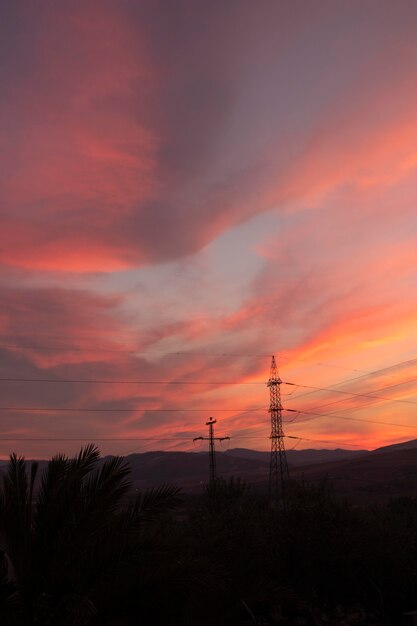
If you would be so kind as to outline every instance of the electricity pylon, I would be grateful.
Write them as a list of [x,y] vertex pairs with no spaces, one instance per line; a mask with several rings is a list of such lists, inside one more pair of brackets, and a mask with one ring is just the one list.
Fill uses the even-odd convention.
[[271,418],[271,449],[269,479],[269,498],[278,500],[279,496],[283,499],[285,498],[286,487],[289,479],[289,474],[284,442],[284,434],[282,424],[282,410],[280,386],[283,383],[279,377],[274,355],[272,358],[270,376],[267,385],[270,391],[270,404],[269,411]]
[[194,442],[198,440],[209,440],[209,484],[213,484],[216,479],[216,471],[215,448],[215,441],[230,440],[230,437],[214,437],[214,424],[218,421],[210,417],[208,422],[205,424],[209,426],[209,437],[197,437],[193,439]]

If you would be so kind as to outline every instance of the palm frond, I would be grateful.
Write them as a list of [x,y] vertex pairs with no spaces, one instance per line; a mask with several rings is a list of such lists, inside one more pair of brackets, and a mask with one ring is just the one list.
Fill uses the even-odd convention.
[[131,482],[128,478],[131,471],[130,467],[122,457],[112,457],[104,462],[101,468],[92,473],[83,486],[83,494],[86,501],[91,506],[97,508],[105,508],[109,510],[114,510],[118,505],[122,497],[126,495],[131,487]]
[[129,519],[132,526],[149,522],[164,513],[175,509],[181,501],[181,490],[177,487],[173,485],[163,485],[149,490],[143,493],[139,493],[135,501],[128,506],[126,510],[126,514]]
[[14,453],[10,455],[10,457],[7,472],[3,480],[4,491],[6,496],[9,500],[12,500],[16,508],[20,508],[26,505],[28,493],[28,483],[26,471],[26,463],[24,457],[19,457]]
[[42,475],[41,483],[38,492],[37,497],[38,505],[41,506],[45,505],[51,498],[54,498],[61,485],[65,475],[69,460],[65,455],[60,454],[53,457],[48,463]]
[[66,476],[69,460],[65,455],[56,455],[48,463],[43,473],[37,495],[37,503],[35,521],[35,525],[39,528],[44,528],[45,524],[48,525],[48,519],[51,524],[56,517],[57,511],[57,506],[62,487]]
[[32,521],[33,500],[33,496],[34,486],[36,478],[39,465],[36,461],[31,464],[29,487],[27,510],[27,523],[29,528],[31,527]]
[[29,495],[32,496],[33,494],[33,489],[39,466],[39,464],[37,461],[33,461],[31,465],[30,477],[29,490]]
[[150,514],[154,512],[158,513],[162,510],[171,510],[177,507],[177,506],[181,500],[181,489],[175,485],[163,484],[155,488],[145,491],[142,497],[141,509],[142,513],[146,512]]
[[30,514],[31,502],[29,496],[30,491],[26,469],[25,459],[13,453],[10,457],[7,472],[3,478],[0,502],[0,542],[1,548],[4,553],[5,563],[7,563],[8,577],[17,581],[19,585],[24,586],[30,567],[26,554],[30,540]]
[[95,444],[91,443],[83,447],[75,458],[70,461],[71,466],[78,471],[80,475],[84,476],[90,472],[96,465],[100,457],[100,452],[98,448]]

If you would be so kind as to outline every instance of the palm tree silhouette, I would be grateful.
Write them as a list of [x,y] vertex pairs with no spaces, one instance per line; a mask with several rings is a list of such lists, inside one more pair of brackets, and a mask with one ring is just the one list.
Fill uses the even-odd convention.
[[93,623],[102,609],[120,593],[125,593],[129,581],[135,581],[134,571],[139,567],[144,544],[147,552],[157,549],[157,539],[153,538],[153,545],[145,536],[148,525],[178,503],[179,491],[176,487],[165,486],[131,497],[130,467],[121,457],[113,457],[102,461],[97,447],[91,444],[82,449],[74,459],[61,454],[54,457],[48,464],[37,485],[38,464],[32,462],[29,473],[26,461],[12,454],[0,490],[0,624],[26,626],[82,625]]

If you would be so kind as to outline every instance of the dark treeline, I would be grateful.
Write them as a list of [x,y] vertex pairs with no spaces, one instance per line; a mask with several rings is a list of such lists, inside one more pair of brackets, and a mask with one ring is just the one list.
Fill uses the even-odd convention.
[[164,486],[142,494],[133,492],[126,461],[117,457],[101,462],[96,447],[88,446],[74,459],[56,456],[39,477],[36,465],[12,456],[0,490],[0,624],[6,626],[148,626],[298,625],[363,626],[400,624],[402,612],[417,608],[417,499],[398,499],[378,507],[354,507],[333,496],[330,484],[292,484],[285,506],[269,506],[267,499],[238,480],[218,481],[199,496],[183,497],[175,487]]

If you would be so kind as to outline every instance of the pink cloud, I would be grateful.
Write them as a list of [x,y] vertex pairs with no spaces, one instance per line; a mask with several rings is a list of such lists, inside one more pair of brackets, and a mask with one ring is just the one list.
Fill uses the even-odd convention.
[[[89,0],[64,7],[49,3],[40,11],[21,6],[7,16],[16,33],[9,67],[3,82],[7,97],[0,106],[7,123],[0,136],[5,154],[1,212],[5,223],[0,238],[0,257],[6,264],[44,270],[109,271],[177,257],[195,252],[230,226],[272,206],[301,198],[314,199],[344,184],[366,187],[394,183],[415,167],[414,91],[407,71],[416,52],[413,46],[399,45],[400,38],[411,38],[408,26],[413,15],[395,15],[388,30],[392,11],[387,10],[377,23],[366,11],[361,19],[372,22],[371,32],[356,31],[358,51],[350,50],[345,32],[339,42],[333,34],[345,17],[345,11],[321,7],[321,20],[314,14],[303,15],[287,6],[270,5],[258,13],[250,5],[209,8],[190,3],[182,10]],[[308,63],[317,79],[318,91],[308,82],[312,103],[283,100],[275,83],[287,78],[283,55],[299,66],[293,37],[322,42]],[[336,62],[345,67],[347,80],[333,93],[331,71],[337,74]],[[322,72],[320,65],[326,43],[333,51],[328,74]],[[302,135],[286,109],[296,107],[307,131]],[[258,125],[266,137],[262,142],[250,132],[250,124]],[[288,84],[286,98],[298,98],[298,84]],[[256,85],[249,59],[256,59],[259,69]],[[361,50],[370,54],[359,63]],[[276,27],[282,30],[282,39],[276,37]]]

